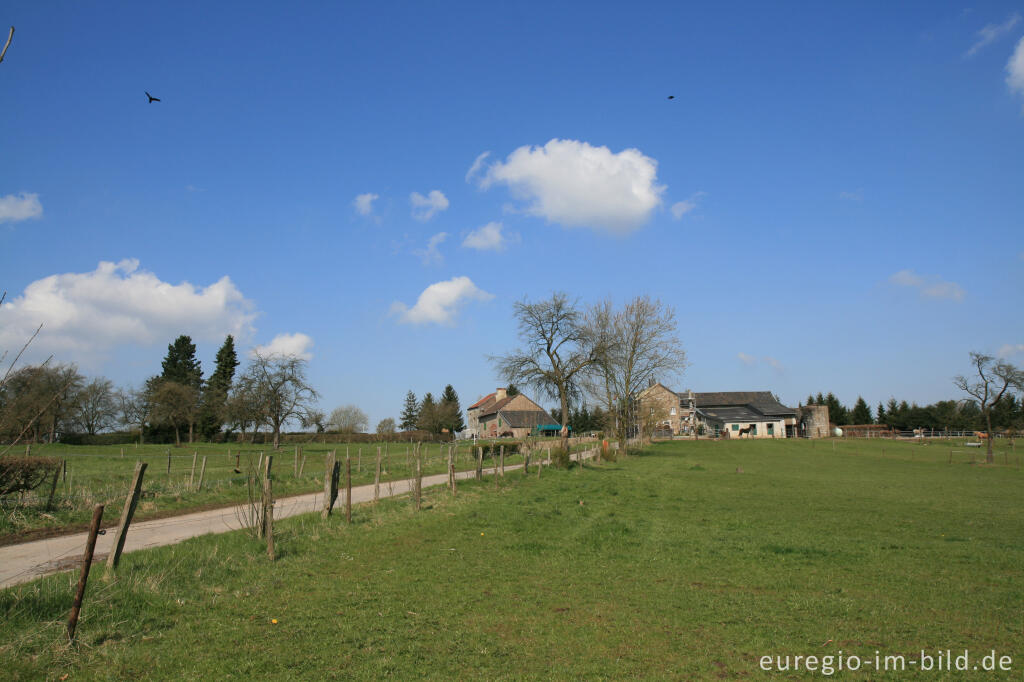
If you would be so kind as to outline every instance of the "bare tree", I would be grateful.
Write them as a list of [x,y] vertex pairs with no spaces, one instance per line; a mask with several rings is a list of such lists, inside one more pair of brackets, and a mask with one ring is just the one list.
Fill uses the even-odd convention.
[[94,435],[99,432],[108,429],[117,422],[118,404],[112,382],[105,378],[100,377],[93,379],[83,386],[78,393],[76,404],[75,421],[76,425],[90,435]]
[[308,382],[306,376],[306,361],[293,355],[263,355],[256,352],[245,374],[245,378],[258,407],[261,422],[265,423],[272,429],[274,449],[279,448],[282,425],[293,419],[301,420],[307,415],[318,395]]
[[569,405],[579,394],[578,380],[603,354],[601,337],[594,334],[592,328],[586,325],[575,301],[570,301],[565,293],[557,292],[548,299],[531,303],[525,299],[514,304],[514,315],[518,324],[518,334],[523,346],[507,356],[493,356],[489,358],[498,372],[507,382],[527,386],[550,398],[559,400],[562,418],[562,447],[568,449],[568,429]]
[[975,399],[984,417],[987,431],[987,449],[986,462],[990,463],[994,461],[992,442],[992,411],[1004,398],[1009,388],[1024,390],[1024,372],[1013,365],[1004,361],[998,361],[991,356],[971,351],[970,357],[977,373],[977,379],[960,375],[954,378],[955,386]]
[[139,445],[144,444],[144,433],[145,425],[149,422],[152,409],[152,405],[149,399],[149,392],[145,388],[141,390],[123,389],[117,393],[118,415],[120,423],[130,430],[133,426],[138,425],[139,429]]
[[324,433],[330,424],[324,411],[318,408],[310,408],[300,420],[301,425],[305,428],[314,428],[316,433]]
[[4,401],[4,421],[3,430],[21,435],[30,434],[32,442],[39,442],[46,433],[50,442],[56,441],[58,431],[70,425],[76,408],[77,397],[84,380],[73,365],[54,365],[44,364],[24,367],[13,372],[6,377],[3,385]]
[[368,417],[358,406],[350,404],[336,408],[332,412],[327,424],[333,429],[345,434],[360,433],[365,432],[368,428]]
[[187,426],[189,443],[193,441],[194,426],[199,413],[198,393],[195,388],[171,380],[160,380],[155,383],[154,389],[149,398],[153,406],[152,411],[152,418],[155,422],[169,425],[173,427],[175,434],[175,445],[181,446],[180,430]]
[[397,427],[395,419],[389,417],[379,421],[376,427],[376,434],[383,436],[393,434],[396,432]]
[[224,421],[233,428],[237,428],[240,432],[244,442],[249,429],[257,430],[262,423],[264,416],[256,388],[255,381],[249,375],[244,375],[235,382],[230,391],[224,406]]
[[648,424],[650,415],[637,415],[635,403],[640,392],[656,380],[678,377],[686,367],[686,354],[678,336],[674,309],[647,295],[635,297],[617,312],[609,301],[596,305],[588,314],[588,324],[592,329],[592,335],[605,335],[601,348],[604,352],[591,367],[588,385],[602,396],[607,407],[614,416],[615,431],[624,452],[629,427],[641,427],[641,433],[648,433],[654,426]]

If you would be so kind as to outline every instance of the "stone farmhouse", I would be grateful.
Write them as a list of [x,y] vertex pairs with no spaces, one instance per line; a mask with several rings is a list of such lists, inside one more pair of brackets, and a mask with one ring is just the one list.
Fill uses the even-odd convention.
[[486,396],[467,408],[467,426],[466,435],[481,438],[494,438],[506,435],[516,438],[523,438],[529,435],[538,427],[560,427],[544,409],[521,393],[514,396],[508,397],[506,388],[498,388],[495,392]]
[[700,433],[731,438],[757,438],[820,437],[825,435],[816,420],[813,426],[805,422],[819,415],[806,415],[796,409],[782,405],[769,391],[739,392],[677,393],[657,382],[640,393],[638,397],[640,418],[655,428],[676,435],[692,435],[695,428]]

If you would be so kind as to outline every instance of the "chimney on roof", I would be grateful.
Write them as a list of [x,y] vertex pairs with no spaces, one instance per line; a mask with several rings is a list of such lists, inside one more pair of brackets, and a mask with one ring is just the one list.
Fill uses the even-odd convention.
[[497,388],[495,392],[495,401],[499,401],[505,399],[507,396],[507,392],[506,388]]

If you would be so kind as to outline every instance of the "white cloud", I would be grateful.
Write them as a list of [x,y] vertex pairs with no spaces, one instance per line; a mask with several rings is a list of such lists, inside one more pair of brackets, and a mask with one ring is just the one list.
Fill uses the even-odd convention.
[[856,201],[863,201],[863,191],[858,189],[854,191],[841,191],[839,194],[839,198],[843,200]]
[[356,196],[353,202],[353,206],[358,214],[364,216],[368,216],[372,214],[373,210],[372,202],[379,198],[379,195],[372,193],[365,193]]
[[421,293],[415,305],[411,308],[400,302],[392,303],[391,314],[396,315],[400,322],[418,324],[431,323],[451,325],[459,308],[469,301],[488,301],[495,296],[478,288],[468,277],[461,276],[432,284]]
[[1006,65],[1007,76],[1006,81],[1010,91],[1024,95],[1024,37],[1018,42],[1013,54]]
[[470,168],[467,172],[464,180],[469,183],[476,174],[483,168],[484,162],[490,154],[490,151],[486,151],[477,156]]
[[917,289],[923,297],[945,299],[959,302],[963,300],[966,292],[957,283],[942,280],[935,276],[922,276],[909,269],[905,269],[894,274],[888,279],[891,283],[901,286]]
[[738,359],[744,364],[748,366],[752,366],[757,362],[756,357],[747,354],[740,351],[737,355]]
[[680,220],[685,215],[693,210],[697,207],[699,201],[706,193],[702,191],[698,191],[692,195],[689,199],[675,203],[671,207],[671,213],[676,220]]
[[423,249],[414,250],[413,253],[421,258],[424,265],[443,262],[443,257],[437,247],[447,239],[449,235],[447,232],[441,232],[434,235],[429,239],[427,247]]
[[999,358],[1005,358],[1019,354],[1024,353],[1024,344],[1004,344],[999,350],[997,354]]
[[1018,13],[1014,13],[1006,21],[1001,24],[990,24],[985,26],[977,32],[977,40],[967,51],[964,56],[969,58],[983,48],[992,43],[1011,31],[1020,21],[1021,17]]
[[255,314],[252,303],[246,299],[227,276],[205,287],[197,287],[186,281],[175,285],[160,280],[152,273],[140,270],[138,259],[126,259],[117,263],[101,262],[93,272],[56,274],[30,283],[21,295],[0,306],[0,350],[20,348],[41,322],[44,328],[31,347],[38,352],[53,352],[61,362],[85,360],[124,344],[146,346],[166,342],[181,334],[188,334],[197,340],[222,341],[227,333],[243,339],[250,335]]
[[507,236],[503,233],[503,224],[499,222],[490,222],[468,234],[462,243],[463,247],[484,251],[484,250],[503,251],[509,243],[518,242],[518,235],[514,234]]
[[666,188],[656,183],[657,162],[636,149],[627,149],[613,154],[607,146],[595,147],[581,141],[552,139],[542,147],[523,146],[512,152],[505,161],[493,163],[479,183],[484,190],[497,183],[507,184],[513,195],[527,202],[524,212],[569,227],[586,227],[624,235],[637,229],[648,221],[653,211],[661,205],[661,195]]
[[443,193],[438,190],[431,190],[427,196],[423,196],[417,192],[412,192],[410,196],[410,200],[413,207],[412,215],[415,219],[423,221],[429,220],[437,213],[446,210],[449,206],[449,202]]
[[283,333],[275,336],[269,344],[256,346],[250,352],[250,356],[260,355],[264,357],[277,356],[291,356],[308,361],[312,359],[311,349],[314,344],[312,338],[303,333]]
[[11,194],[0,197],[0,223],[9,221],[14,222],[41,217],[43,210],[36,193],[27,193],[23,192],[18,196]]
[[784,367],[780,361],[770,356],[765,356],[763,359],[765,363],[775,369],[780,371],[784,369]]

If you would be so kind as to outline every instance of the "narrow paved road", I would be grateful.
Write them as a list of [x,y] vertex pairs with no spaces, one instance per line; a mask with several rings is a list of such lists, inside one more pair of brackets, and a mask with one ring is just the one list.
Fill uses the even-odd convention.
[[[0,547],[0,590],[53,573],[72,569],[80,565],[88,533],[77,533],[20,544]],[[135,523],[130,526],[126,539],[124,552],[172,544],[204,534],[228,532],[242,528],[241,520],[243,505]],[[275,520],[322,510],[324,495],[319,493],[276,499],[274,513]],[[401,495],[412,491],[412,479],[404,479],[391,482],[381,482],[380,497]],[[95,552],[97,561],[104,558],[113,545],[115,529],[109,529],[106,534],[98,537]],[[373,501],[373,484],[352,488],[352,504]],[[423,477],[423,487],[447,484],[447,473]],[[475,470],[456,472],[457,479],[473,478]],[[343,511],[344,491],[340,491],[338,499]],[[517,466],[506,466],[506,473],[522,467]],[[495,470],[488,467],[483,473],[491,475]],[[596,451],[592,450],[583,455],[589,458]],[[118,505],[114,513],[120,515],[121,509]],[[105,513],[110,514],[114,504]],[[336,502],[335,514],[339,508]]]

